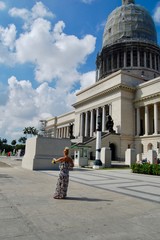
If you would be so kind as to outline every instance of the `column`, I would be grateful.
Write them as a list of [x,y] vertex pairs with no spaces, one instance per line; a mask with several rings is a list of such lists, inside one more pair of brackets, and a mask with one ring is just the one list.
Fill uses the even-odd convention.
[[85,137],[89,136],[88,135],[88,111],[84,114],[86,115],[85,120]]
[[144,52],[144,67],[146,68],[147,67],[147,63],[146,52]]
[[124,51],[124,69],[126,66],[126,51]]
[[140,53],[138,49],[138,67],[140,67]]
[[156,54],[154,54],[154,61],[155,65],[154,63],[155,67],[154,69],[157,70],[157,63],[156,58]]
[[80,118],[80,136],[84,136],[84,113],[81,113]]
[[67,138],[67,127],[65,127],[65,138]]
[[97,130],[98,122],[99,110],[99,108],[97,108],[96,111],[96,128]]
[[150,68],[153,68],[152,59],[152,53],[150,53]]
[[91,111],[90,125],[90,137],[94,136],[93,135],[93,108]]
[[131,67],[133,67],[133,49],[131,49]]
[[154,105],[154,134],[158,134],[158,105],[156,102]]
[[145,106],[145,135],[148,135],[149,131],[149,117],[148,106]]
[[59,138],[61,138],[61,129],[59,127]]
[[140,108],[139,107],[136,109],[137,113],[137,120],[136,118],[137,124],[137,136],[141,135],[140,134]]
[[113,69],[113,53],[111,53],[111,72]]
[[64,127],[61,128],[62,134],[62,138],[64,138]]
[[103,73],[107,72],[106,71],[106,59],[104,57],[103,62]]
[[119,51],[117,54],[117,68],[118,70],[120,65],[119,62]]
[[112,106],[113,105],[109,104],[109,115],[112,116]]
[[157,69],[159,72],[159,56],[157,57],[158,65],[158,69]]
[[67,126],[66,137],[69,138],[69,126]]
[[102,109],[102,132],[106,131],[105,130],[105,125],[106,113],[105,106],[103,106]]

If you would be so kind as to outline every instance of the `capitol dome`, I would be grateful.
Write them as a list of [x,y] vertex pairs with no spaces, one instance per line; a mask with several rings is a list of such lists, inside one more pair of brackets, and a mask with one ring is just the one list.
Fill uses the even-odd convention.
[[160,76],[160,49],[157,42],[157,34],[154,23],[152,18],[146,9],[141,6],[135,4],[135,0],[122,0],[122,5],[114,10],[108,17],[104,31],[102,49],[100,53],[98,53],[96,61],[96,81],[100,80],[116,71],[121,70],[128,72],[142,78],[146,81],[154,78]]
[[143,41],[152,43],[153,44],[157,44],[157,35],[154,23],[151,16],[150,15],[146,9],[141,6],[134,4],[134,1],[123,1],[123,2],[122,6],[115,9],[108,17],[104,31],[103,38],[103,47],[119,42],[135,40]]

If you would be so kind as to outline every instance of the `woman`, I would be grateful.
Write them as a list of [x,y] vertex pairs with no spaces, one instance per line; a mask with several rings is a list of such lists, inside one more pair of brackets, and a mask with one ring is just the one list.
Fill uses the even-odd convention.
[[67,194],[68,185],[69,181],[69,170],[74,167],[74,164],[72,159],[68,156],[69,154],[69,148],[66,147],[63,152],[64,152],[64,157],[58,158],[59,159],[54,159],[53,158],[52,163],[60,163],[60,171],[59,175],[55,192],[53,197],[56,199],[62,199],[66,198]]

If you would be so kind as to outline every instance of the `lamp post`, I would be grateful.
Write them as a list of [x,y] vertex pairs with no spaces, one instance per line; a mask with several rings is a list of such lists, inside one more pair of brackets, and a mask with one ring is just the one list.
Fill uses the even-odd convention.
[[94,162],[93,167],[94,169],[98,169],[102,167],[101,156],[101,117],[99,114],[97,118],[96,134],[96,158]]

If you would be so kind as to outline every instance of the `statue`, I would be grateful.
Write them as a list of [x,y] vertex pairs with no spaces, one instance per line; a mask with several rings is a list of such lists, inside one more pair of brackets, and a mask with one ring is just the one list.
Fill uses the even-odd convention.
[[114,123],[111,116],[109,114],[107,117],[108,119],[106,123],[106,129],[110,132],[114,132],[113,127]]
[[69,133],[70,139],[73,139],[74,138],[73,133],[73,128],[74,124],[72,123],[70,123],[69,128]]

